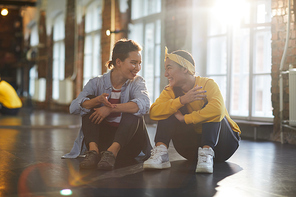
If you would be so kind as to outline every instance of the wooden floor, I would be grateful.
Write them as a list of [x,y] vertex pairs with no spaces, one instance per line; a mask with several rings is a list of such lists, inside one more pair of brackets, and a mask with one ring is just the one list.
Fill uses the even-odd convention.
[[[107,172],[92,170],[79,170],[79,163],[82,159],[61,159],[62,155],[70,151],[79,129],[81,121],[79,116],[66,114],[41,111],[23,111],[16,117],[0,116],[0,196],[62,196],[68,193],[72,196],[115,196],[142,197],[167,196],[171,197],[178,196],[206,196],[267,197],[296,196],[296,146],[265,141],[255,141],[243,139],[237,152],[227,162],[215,164],[213,174],[194,174],[195,163],[191,163],[181,157],[171,145],[169,151],[172,167],[166,170],[144,171],[142,167],[142,162],[136,160],[123,163],[117,163],[115,170]],[[149,135],[152,141],[155,134],[155,125],[149,125]]]

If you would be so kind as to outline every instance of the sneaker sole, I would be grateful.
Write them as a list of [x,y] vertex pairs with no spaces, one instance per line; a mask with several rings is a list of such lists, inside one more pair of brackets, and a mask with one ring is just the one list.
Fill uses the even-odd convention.
[[164,162],[166,163],[158,164],[143,164],[143,168],[146,169],[163,169],[170,168],[171,166],[170,162]]
[[207,173],[212,174],[213,173],[213,169],[207,168],[199,168],[197,167],[195,172],[198,173]]

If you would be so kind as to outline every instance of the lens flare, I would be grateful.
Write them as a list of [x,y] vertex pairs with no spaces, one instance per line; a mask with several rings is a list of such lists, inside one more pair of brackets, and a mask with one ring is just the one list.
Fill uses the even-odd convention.
[[1,10],[1,15],[3,16],[7,16],[8,14],[8,9],[4,8]]
[[72,195],[72,190],[68,189],[64,189],[60,191],[60,194],[64,196],[67,196]]

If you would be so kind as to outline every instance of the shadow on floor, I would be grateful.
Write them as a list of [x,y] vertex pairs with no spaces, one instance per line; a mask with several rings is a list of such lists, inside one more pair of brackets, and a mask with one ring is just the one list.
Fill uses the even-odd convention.
[[[70,188],[72,192],[72,196],[214,196],[216,192],[217,183],[223,179],[236,173],[243,169],[237,165],[229,162],[220,163],[215,165],[213,174],[194,174],[195,163],[189,162],[185,160],[177,161],[172,162],[172,168],[164,170],[143,170],[141,161],[124,167],[118,166],[114,171],[82,170],[78,170],[79,159],[65,159],[68,169],[55,165],[42,163],[31,166],[22,173],[19,184],[19,194],[35,194],[49,196],[55,196],[63,189]],[[53,183],[48,175],[54,173],[63,175],[68,170],[68,178],[64,177],[59,180],[56,176]],[[46,191],[44,194],[42,191]]]

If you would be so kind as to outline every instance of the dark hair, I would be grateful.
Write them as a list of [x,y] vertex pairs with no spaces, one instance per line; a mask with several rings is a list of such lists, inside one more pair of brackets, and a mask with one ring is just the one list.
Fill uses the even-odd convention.
[[173,52],[172,53],[172,54],[176,54],[186,59],[187,60],[195,67],[195,62],[192,56],[189,52],[182,50],[178,50]]
[[142,49],[142,47],[136,42],[132,40],[122,39],[118,41],[114,44],[114,45],[112,53],[112,60],[110,60],[106,63],[106,67],[110,69],[112,69],[116,64],[116,59],[118,59],[118,58],[122,61],[124,61],[129,56],[129,52],[136,51],[141,51]]

